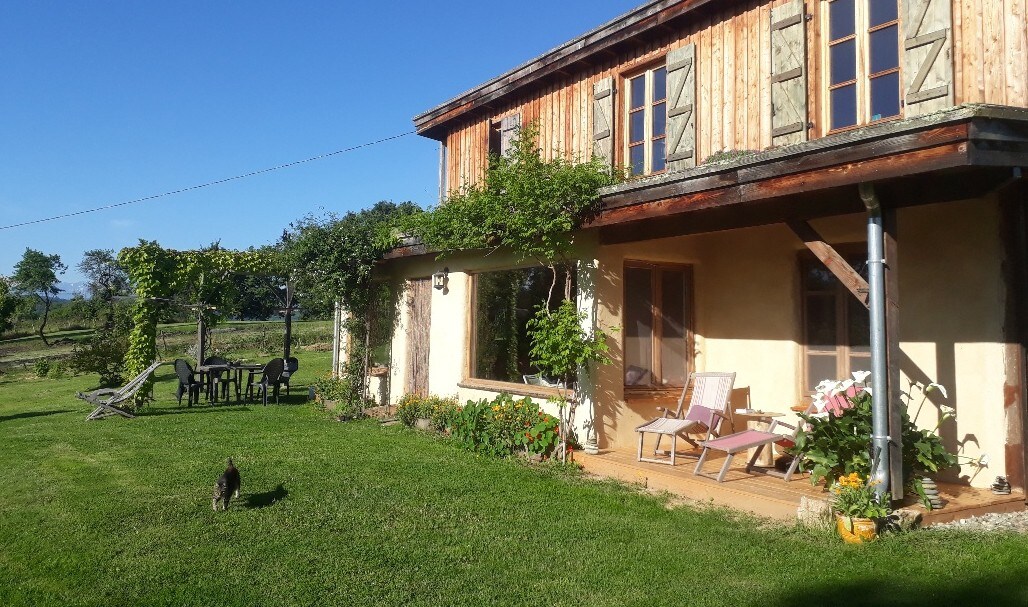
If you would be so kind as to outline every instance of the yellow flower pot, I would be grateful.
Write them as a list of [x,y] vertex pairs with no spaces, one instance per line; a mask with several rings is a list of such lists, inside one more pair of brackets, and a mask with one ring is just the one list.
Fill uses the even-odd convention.
[[877,525],[874,519],[849,517],[836,513],[837,529],[839,534],[845,542],[853,544],[858,544],[876,539],[877,535]]

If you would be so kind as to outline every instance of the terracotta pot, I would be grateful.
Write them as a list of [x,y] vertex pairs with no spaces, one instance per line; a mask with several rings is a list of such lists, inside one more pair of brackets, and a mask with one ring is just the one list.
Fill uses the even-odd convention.
[[853,544],[858,544],[876,539],[877,535],[877,522],[873,519],[867,518],[849,517],[836,513],[837,529],[839,534],[845,542]]

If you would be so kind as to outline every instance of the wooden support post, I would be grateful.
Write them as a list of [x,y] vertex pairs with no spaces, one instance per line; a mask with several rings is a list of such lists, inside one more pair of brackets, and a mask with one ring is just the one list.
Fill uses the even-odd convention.
[[886,317],[887,362],[888,374],[887,380],[889,399],[890,473],[891,494],[898,497],[903,495],[904,487],[902,449],[902,417],[904,408],[900,372],[899,293],[898,271],[897,220],[895,208],[882,208],[885,262],[884,266],[885,280]]
[[807,247],[840,281],[864,306],[868,307],[868,285],[866,280],[811,226],[805,221],[790,221],[786,224],[804,243]]
[[1009,355],[1004,390],[1004,412],[1007,430],[1004,463],[1007,478],[1012,486],[1022,488],[1028,485],[1025,478],[1028,467],[1028,371],[1028,183],[1023,176],[1015,174],[1016,180],[1001,188],[998,194],[1001,217],[1000,229],[1005,255],[1003,270],[1007,294],[1005,305],[1004,338]]
[[197,366],[202,365],[206,356],[206,324],[204,318],[205,309],[202,305],[197,308],[198,321],[197,319]]

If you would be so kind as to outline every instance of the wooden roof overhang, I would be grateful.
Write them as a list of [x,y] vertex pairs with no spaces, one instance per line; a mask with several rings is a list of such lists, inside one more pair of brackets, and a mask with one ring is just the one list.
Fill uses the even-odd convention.
[[864,182],[873,183],[884,206],[899,207],[980,197],[1015,177],[1012,168],[1028,167],[1028,109],[969,104],[921,117],[882,123],[718,164],[636,180],[601,190],[602,209],[584,228],[599,231],[600,243],[609,244],[785,222],[865,211],[856,186]]
[[545,85],[551,79],[564,77],[596,62],[595,57],[616,55],[620,49],[645,43],[644,33],[653,29],[670,29],[680,25],[687,15],[691,19],[700,18],[701,9],[713,4],[723,6],[728,0],[652,0],[598,27],[439,105],[414,117],[413,121],[418,134],[442,141],[447,133],[446,125],[459,118],[465,118],[470,114],[492,111],[493,105],[503,98],[518,92]]

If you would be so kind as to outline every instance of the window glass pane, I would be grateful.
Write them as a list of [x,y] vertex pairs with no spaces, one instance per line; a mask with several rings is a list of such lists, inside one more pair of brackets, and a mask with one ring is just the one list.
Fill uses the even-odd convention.
[[[483,273],[476,276],[475,285],[475,347],[474,378],[523,383],[523,375],[539,373],[531,364],[529,355],[530,341],[526,323],[545,302],[553,278],[549,268],[528,268],[522,269]],[[566,271],[558,270],[558,279],[557,299],[562,295],[566,277]]]
[[803,289],[809,291],[834,291],[837,279],[834,276],[824,265],[819,262],[810,262],[803,265]]
[[872,121],[893,116],[899,116],[900,110],[899,72],[893,72],[870,80],[871,104]]
[[652,341],[653,337],[652,314],[652,271],[648,269],[626,267],[624,273],[625,310],[624,315],[625,356],[624,360],[625,376],[625,385],[650,385],[652,381]]
[[849,85],[831,91],[831,128],[836,129],[851,126],[856,124],[856,100],[855,85]]
[[644,161],[645,147],[644,143],[629,148],[629,166],[632,175],[640,175],[644,173],[645,169]]
[[883,71],[898,67],[898,55],[899,57],[897,26],[893,25],[870,33],[870,75]]
[[870,12],[870,28],[898,19],[898,4],[896,0],[869,0]]
[[650,98],[654,101],[658,101],[666,97],[666,68],[662,67],[653,71],[652,97]]
[[665,158],[665,139],[662,138],[652,141],[652,171],[655,172],[663,171],[666,167]]
[[652,125],[653,123],[652,137],[658,137],[665,134],[666,130],[666,107],[665,103],[660,103],[653,106]]
[[831,84],[833,85],[853,80],[856,78],[856,43],[855,38],[835,45],[830,47],[831,77]]
[[632,143],[640,142],[644,139],[645,133],[644,127],[645,111],[637,111],[630,114],[629,119],[629,142]]
[[836,299],[834,295],[806,295],[806,314],[805,323],[806,345],[817,347],[837,346],[837,328]]
[[645,104],[645,75],[641,75],[630,80],[630,87],[631,91],[630,95],[631,105],[631,109],[642,108]]
[[855,7],[854,0],[834,0],[830,5],[830,40],[835,40],[855,33]]
[[808,390],[813,391],[817,384],[826,379],[837,380],[842,378],[838,377],[837,362],[837,356],[833,354],[807,354],[807,367],[806,386]]
[[848,344],[854,348],[864,347],[865,349],[869,346],[870,340],[870,329],[869,312],[867,308],[854,297],[848,294],[847,307],[847,324]]
[[662,334],[660,346],[661,384],[665,386],[683,386],[687,380],[689,354],[687,350],[687,333],[686,276],[683,271],[663,270],[661,274],[661,311]]
[[848,365],[848,373],[851,378],[853,372],[860,371],[871,371],[871,359],[868,347],[866,352],[851,352]]

